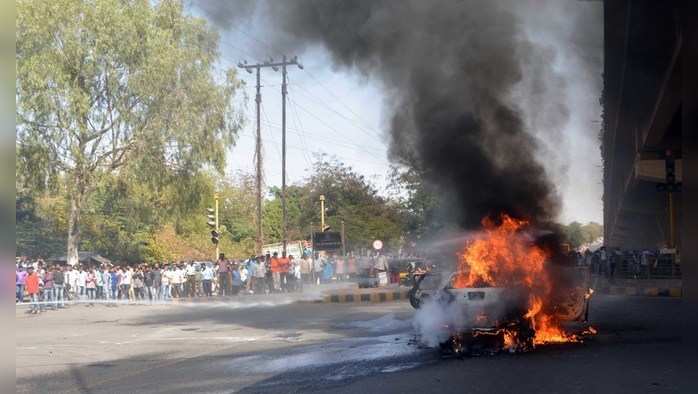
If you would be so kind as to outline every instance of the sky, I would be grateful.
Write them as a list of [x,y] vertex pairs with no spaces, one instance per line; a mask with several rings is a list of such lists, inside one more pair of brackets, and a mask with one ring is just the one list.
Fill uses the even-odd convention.
[[[382,109],[385,99],[378,82],[335,68],[323,48],[313,47],[301,53],[286,54],[290,56],[297,55],[304,68],[290,67],[287,106],[287,184],[298,183],[308,176],[314,157],[320,154],[329,155],[350,166],[370,180],[382,194],[387,186],[390,162],[387,157],[387,127]],[[554,66],[561,79],[561,97],[545,97],[549,100],[565,100],[570,112],[560,138],[549,140],[544,132],[539,135],[541,149],[539,159],[557,186],[563,204],[558,220],[563,223],[596,221],[602,224],[602,168],[597,136],[600,125],[600,70],[590,70],[578,53],[579,32],[566,28],[566,20],[542,21],[537,13],[527,13],[526,32],[532,40],[555,51]],[[263,146],[264,179],[267,186],[281,185],[281,73],[268,68],[262,70],[262,110],[261,123]],[[280,60],[280,55],[265,37],[264,28],[252,20],[242,21],[228,30],[221,30],[219,69],[234,67],[241,61],[255,63],[271,58]],[[228,152],[226,173],[231,176],[240,171],[254,174],[255,129],[255,75],[240,69],[239,76],[245,83],[243,90],[246,98],[240,100],[246,121],[235,146]],[[526,102],[526,90],[524,85],[520,92],[522,104]],[[602,43],[593,43],[594,49],[602,50]],[[582,7],[597,6],[586,2]]]

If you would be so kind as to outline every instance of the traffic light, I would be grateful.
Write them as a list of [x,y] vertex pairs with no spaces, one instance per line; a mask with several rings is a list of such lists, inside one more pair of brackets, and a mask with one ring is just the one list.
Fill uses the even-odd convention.
[[666,155],[665,162],[666,184],[676,184],[675,164],[675,160],[670,150],[667,150]]
[[220,235],[216,230],[212,230],[211,233],[211,239],[212,243],[217,245],[219,243]]
[[215,218],[215,210],[212,208],[207,208],[207,223],[210,227],[215,229],[216,225]]
[[217,228],[216,223],[215,210],[212,208],[207,208],[207,224],[211,229],[211,239],[212,243],[216,245],[219,243],[220,235]]

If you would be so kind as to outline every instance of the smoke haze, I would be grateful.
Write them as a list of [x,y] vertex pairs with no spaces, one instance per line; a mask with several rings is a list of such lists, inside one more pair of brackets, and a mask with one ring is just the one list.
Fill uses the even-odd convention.
[[[529,27],[549,12],[564,13],[569,11],[551,2],[532,1],[524,7],[521,2],[468,0],[462,1],[290,0],[267,2],[236,2],[200,1],[195,4],[212,20],[224,28],[234,25],[241,16],[262,18],[269,28],[267,40],[290,55],[312,46],[322,46],[330,55],[336,67],[359,73],[382,84],[386,97],[384,104],[390,139],[389,155],[393,161],[418,168],[433,185],[442,201],[442,215],[465,229],[478,228],[483,217],[505,212],[541,224],[557,219],[560,207],[560,196],[550,179],[564,179],[568,162],[559,148],[563,140],[561,133],[570,118],[568,85],[556,66],[560,60],[554,45],[530,41],[537,33],[548,34],[569,25],[553,26],[546,32]],[[582,62],[596,62],[595,58],[582,56]]]

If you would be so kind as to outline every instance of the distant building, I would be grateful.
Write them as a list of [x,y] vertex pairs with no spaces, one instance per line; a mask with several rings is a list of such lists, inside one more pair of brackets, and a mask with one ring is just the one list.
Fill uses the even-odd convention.
[[[102,256],[97,253],[91,252],[78,252],[78,259],[80,264],[93,265],[100,265],[105,264],[110,265],[112,261]],[[48,259],[51,262],[61,264],[67,264],[67,256],[61,256]]]

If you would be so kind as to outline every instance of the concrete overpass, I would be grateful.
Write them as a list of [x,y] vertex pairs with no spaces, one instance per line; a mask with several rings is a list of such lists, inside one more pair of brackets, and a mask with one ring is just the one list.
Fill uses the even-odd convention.
[[[682,229],[691,226],[686,220],[688,211],[696,211],[698,201],[687,198],[685,178],[696,177],[696,151],[687,145],[695,138],[696,95],[695,82],[697,73],[695,27],[698,23],[694,1],[613,0],[604,2],[604,72],[602,150],[604,165],[604,208],[605,242],[608,246],[628,248],[666,247],[680,249],[687,239]],[[673,161],[674,175],[667,177],[667,169]]]

